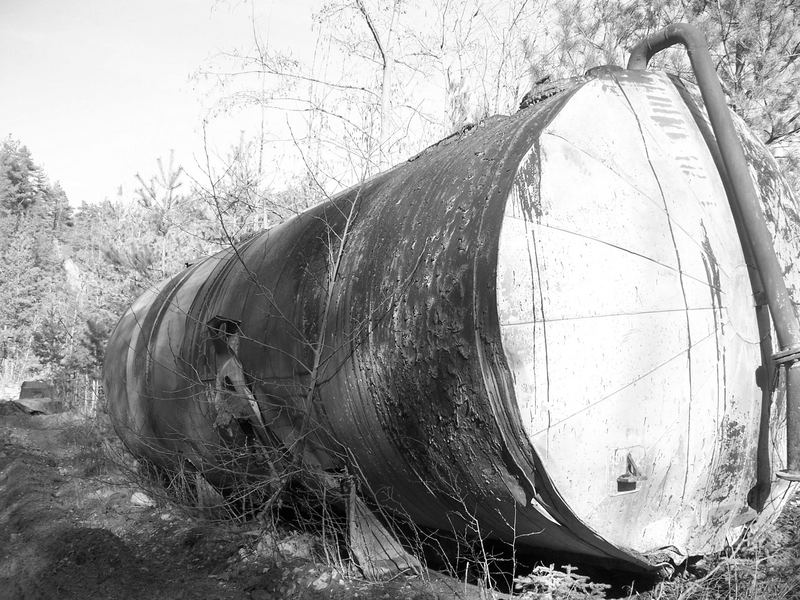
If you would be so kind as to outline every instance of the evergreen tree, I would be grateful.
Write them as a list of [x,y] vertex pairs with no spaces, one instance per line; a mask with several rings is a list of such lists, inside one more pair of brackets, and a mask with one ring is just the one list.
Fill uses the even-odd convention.
[[17,141],[9,138],[0,145],[0,264],[4,277],[4,285],[0,287],[0,334],[4,350],[4,360],[13,362],[15,375],[27,376],[44,362],[51,362],[62,352],[64,344],[63,332],[56,332],[58,319],[55,311],[64,304],[65,275],[62,265],[72,220],[72,214],[64,192],[58,185],[50,185],[43,170],[36,165],[29,150]]

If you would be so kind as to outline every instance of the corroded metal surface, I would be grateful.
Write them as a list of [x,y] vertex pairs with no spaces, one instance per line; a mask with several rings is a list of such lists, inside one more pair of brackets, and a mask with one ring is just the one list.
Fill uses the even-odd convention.
[[[216,428],[219,368],[238,364],[219,345],[220,330],[237,335],[237,359],[275,447],[301,449],[305,460],[329,470],[354,460],[373,490],[390,490],[394,505],[422,526],[450,529],[473,519],[484,535],[529,546],[579,553],[642,571],[657,569],[662,551],[679,555],[715,545],[739,522],[755,477],[761,395],[753,374],[760,363],[759,334],[746,269],[731,221],[702,223],[724,200],[724,191],[703,137],[702,116],[688,95],[679,96],[663,76],[599,71],[562,93],[509,117],[495,117],[440,142],[412,159],[232,249],[202,261],[138,300],[121,320],[107,350],[105,384],[115,426],[132,451],[162,464],[214,465],[221,435]],[[576,407],[623,385],[627,391],[613,414],[595,415],[584,426],[555,429],[551,413],[571,414]],[[569,329],[569,307],[608,314],[616,296],[619,314],[609,328]],[[750,161],[763,167],[762,200],[769,205],[788,195],[759,146]],[[657,486],[673,457],[681,457],[681,499]],[[587,151],[614,168],[624,187],[600,177],[604,169],[585,170]],[[604,263],[596,248],[583,243],[592,236],[617,249]],[[686,194],[682,177],[708,182],[703,193]],[[635,253],[663,266],[653,270],[619,258]],[[533,250],[543,262],[538,269],[515,265],[521,251],[527,261]],[[660,355],[677,358],[655,378],[649,376]],[[515,320],[530,322],[530,339],[511,334]],[[649,321],[638,312],[658,290]],[[614,204],[650,213],[638,221]],[[705,507],[702,519],[690,516],[692,502]],[[636,207],[656,197],[661,208]],[[552,232],[584,241],[559,242]],[[767,507],[779,506],[774,485]],[[580,150],[581,141],[605,146]],[[630,146],[621,131],[635,131]],[[673,317],[656,317],[665,306]]]

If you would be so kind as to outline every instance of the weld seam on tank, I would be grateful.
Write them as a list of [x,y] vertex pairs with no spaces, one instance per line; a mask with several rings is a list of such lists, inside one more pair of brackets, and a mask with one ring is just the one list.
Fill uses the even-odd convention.
[[783,271],[777,258],[763,212],[756,194],[742,146],[734,128],[730,113],[703,34],[696,27],[683,23],[671,25],[639,42],[632,50],[627,67],[632,70],[645,70],[650,59],[657,53],[676,44],[685,45],[697,81],[733,192],[732,210],[739,212],[745,235],[739,235],[743,245],[750,245],[776,331],[780,350],[772,358],[776,367],[786,366],[786,406],[787,468],[776,473],[779,478],[800,482],[800,365],[800,324],[783,278]]

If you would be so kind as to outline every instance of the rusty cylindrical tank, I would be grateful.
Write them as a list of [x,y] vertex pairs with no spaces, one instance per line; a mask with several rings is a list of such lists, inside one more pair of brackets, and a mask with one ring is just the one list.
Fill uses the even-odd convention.
[[[745,258],[726,194],[727,182],[701,100],[680,81],[659,73],[602,68],[570,82],[558,93],[508,117],[494,117],[439,142],[412,159],[229,250],[203,260],[139,298],[119,322],[106,351],[105,386],[114,425],[132,452],[166,466],[185,459],[196,465],[216,460],[207,448],[218,442],[213,391],[220,359],[218,332],[229,326],[242,333],[238,356],[260,415],[278,444],[295,447],[299,433],[312,436],[306,451],[325,469],[339,469],[345,455],[355,462],[373,490],[390,489],[393,501],[419,525],[445,529],[468,513],[484,535],[526,546],[578,553],[636,570],[654,571],[668,560],[717,550],[746,523],[770,520],[794,485],[770,475],[785,459],[781,423],[785,416],[783,379],[771,404],[772,370],[761,367],[771,327],[758,315]],[[800,284],[794,258],[799,231],[797,205],[766,149],[737,121],[745,151],[788,281]]]

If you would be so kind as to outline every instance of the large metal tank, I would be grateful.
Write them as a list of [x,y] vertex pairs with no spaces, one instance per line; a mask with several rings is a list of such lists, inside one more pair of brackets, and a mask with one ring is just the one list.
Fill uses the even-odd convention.
[[[214,387],[221,360],[237,355],[263,424],[278,445],[302,449],[306,460],[332,471],[353,460],[374,490],[390,490],[393,503],[420,525],[448,530],[461,519],[475,519],[483,535],[527,546],[576,553],[635,570],[652,571],[683,557],[718,550],[747,523],[772,518],[793,485],[770,475],[785,460],[783,379],[770,403],[776,370],[762,364],[771,350],[769,321],[759,317],[743,247],[729,203],[718,151],[700,100],[679,81],[664,74],[603,68],[569,82],[557,93],[509,117],[494,117],[439,142],[413,158],[229,250],[203,260],[138,299],[117,326],[106,352],[105,387],[114,424],[132,452],[166,466],[187,459],[194,465],[213,463],[220,435],[215,419]],[[750,167],[788,280],[800,283],[793,263],[799,229],[796,203],[766,149],[739,124]],[[219,337],[236,330],[240,347],[226,350]]]

